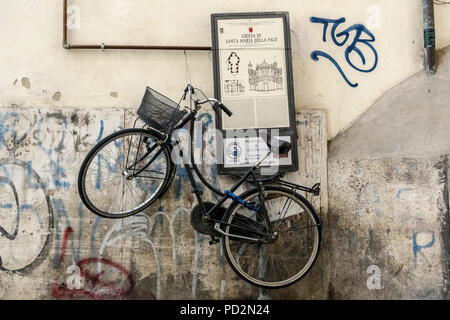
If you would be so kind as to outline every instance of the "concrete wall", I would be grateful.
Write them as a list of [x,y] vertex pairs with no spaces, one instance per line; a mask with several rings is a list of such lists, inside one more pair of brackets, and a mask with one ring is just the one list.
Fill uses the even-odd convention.
[[[187,177],[181,167],[168,194],[144,213],[121,221],[96,218],[82,206],[76,191],[76,177],[81,161],[97,140],[120,127],[130,127],[146,84],[176,99],[188,80],[213,96],[212,55],[208,52],[129,51],[79,51],[62,49],[62,1],[0,1],[1,40],[0,65],[0,267],[0,298],[62,299],[145,298],[292,298],[445,298],[448,291],[448,157],[450,149],[446,125],[450,117],[448,110],[449,64],[448,49],[442,51],[436,76],[428,79],[422,72],[422,9],[420,0],[375,1],[363,0],[322,1],[286,0],[281,3],[267,0],[217,2],[194,0],[187,7],[185,1],[127,1],[69,0],[69,39],[70,43],[113,44],[210,45],[210,14],[219,12],[290,11],[295,95],[299,136],[300,170],[286,178],[309,185],[322,182],[322,197],[310,199],[319,210],[324,226],[323,250],[311,274],[294,287],[265,293],[245,284],[232,273],[218,247],[208,245],[208,238],[193,232],[187,216],[195,201],[187,185]],[[353,30],[343,46],[333,44],[330,25],[323,42],[323,24],[310,21],[312,17],[328,19],[347,19],[336,32],[352,27],[374,34],[373,48],[358,43],[366,64],[353,51],[346,60],[345,51],[357,33]],[[450,6],[436,6],[437,47],[442,48],[450,44]],[[210,180],[224,187],[232,181],[217,176],[214,167],[203,170]],[[328,54],[339,68],[322,56],[316,61],[310,57],[315,50]],[[205,126],[214,126],[213,117],[205,114],[202,118]],[[333,139],[329,146],[328,176],[326,139]],[[83,281],[79,290],[69,289],[79,281]],[[76,265],[84,272],[79,278]],[[360,72],[350,64],[358,68],[372,71]],[[103,283],[97,276],[103,272]]]
[[[69,29],[69,39],[72,43],[95,44],[145,44],[168,45],[210,45],[210,14],[222,12],[269,11],[290,11],[296,109],[326,109],[328,113],[328,139],[332,138],[373,104],[384,92],[421,69],[423,41],[421,0],[398,0],[394,1],[352,0],[333,1],[287,0],[280,2],[265,0],[239,1],[219,1],[191,0],[188,6],[185,0],[135,0],[131,1],[117,0],[70,0]],[[0,11],[2,50],[0,57],[0,107],[10,107],[16,105],[20,107],[46,106],[51,107],[129,107],[138,105],[146,84],[154,87],[176,100],[187,79],[213,95],[212,57],[210,52],[187,52],[187,59],[183,52],[147,51],[68,51],[62,49],[62,0],[16,0],[0,2]],[[350,36],[343,46],[336,46],[331,39],[331,24],[326,35],[326,42],[322,41],[323,24],[310,22],[311,17],[334,19],[344,17],[347,21],[337,28],[337,33],[356,24],[362,24],[376,37],[372,44],[378,56],[377,66],[371,73],[359,72],[346,61],[345,50],[354,39],[356,31],[350,31]],[[436,6],[436,40],[438,48],[450,44],[450,6]],[[360,42],[357,46],[365,58],[365,65],[355,52],[349,54],[349,61],[362,70],[370,70],[376,61],[374,51]],[[318,50],[328,54],[334,59],[350,82],[359,86],[355,88],[348,85],[336,67],[328,60],[322,57],[317,61],[311,60],[311,53]],[[186,60],[190,71],[190,78],[187,73]],[[362,40],[370,37],[363,33]]]
[[347,130],[329,143],[329,221],[332,252],[330,261],[335,267],[331,273],[332,296],[336,298],[365,299],[381,298],[394,299],[448,299],[449,279],[449,200],[448,187],[450,143],[447,124],[450,120],[450,97],[448,89],[450,85],[450,47],[439,51],[439,69],[436,75],[428,78],[422,73],[416,74],[391,90],[380,99]]
[[[286,289],[264,292],[243,282],[229,267],[219,245],[209,246],[210,237],[194,232],[189,221],[190,210],[196,204],[185,171],[180,167],[168,193],[142,213],[126,219],[114,220],[97,217],[83,206],[78,195],[76,180],[81,161],[98,140],[121,127],[131,127],[136,116],[134,109],[97,109],[5,108],[0,110],[0,253],[0,299],[195,299],[318,298],[325,297],[327,288],[327,251],[323,250],[315,267],[307,277],[299,283]],[[288,175],[287,179],[309,185],[320,181],[323,186],[322,196],[309,198],[317,208],[322,219],[326,221],[326,164],[326,120],[324,111],[305,111],[298,114],[298,128],[301,141],[299,151],[302,171]],[[203,165],[202,170],[210,182],[225,188],[233,184],[232,179],[217,176],[215,167]],[[205,128],[215,128],[213,113],[203,113],[199,118]],[[210,192],[205,192],[205,200],[213,201]],[[196,151],[201,151],[206,142]]]

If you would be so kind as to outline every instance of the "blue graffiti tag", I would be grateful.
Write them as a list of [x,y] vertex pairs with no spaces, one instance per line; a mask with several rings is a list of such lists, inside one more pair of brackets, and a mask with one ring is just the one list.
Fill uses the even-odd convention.
[[[18,113],[14,112],[7,112],[5,113],[0,113],[0,148],[6,146],[6,137],[8,134],[12,137],[16,144],[21,145],[26,137],[25,133],[24,136],[20,137],[17,136],[17,132],[15,131],[18,120]],[[8,119],[12,119],[13,121],[12,123],[8,125],[7,122]]]
[[52,173],[52,180],[56,188],[62,188],[60,187],[67,189],[70,187],[70,183],[67,181],[65,181],[67,174],[65,169],[63,165],[64,160],[58,155],[57,159],[56,161],[52,160],[50,160],[50,169]]
[[[371,43],[375,41],[375,37],[363,24],[355,24],[336,34],[336,29],[347,20],[345,18],[335,19],[330,19],[311,17],[310,20],[313,23],[323,23],[323,35],[322,40],[326,43],[326,34],[328,29],[328,25],[332,23],[331,34],[331,38],[334,44],[340,47],[346,44],[350,37],[350,32],[354,31],[356,32],[352,42],[345,48],[345,58],[348,64],[354,69],[360,72],[367,73],[372,72],[377,67],[378,61],[378,53]],[[367,46],[374,54],[374,63],[370,68],[362,69],[356,66],[351,60],[350,55],[354,52],[358,54],[363,65],[366,65],[366,59],[363,53],[358,46],[360,44]],[[338,70],[348,85],[352,87],[357,87],[359,83],[352,83],[348,78],[336,60],[326,53],[322,51],[316,50],[311,53],[311,57],[314,61],[318,61],[320,56],[326,58],[332,62]],[[361,38],[366,35],[370,38]],[[340,42],[337,38],[343,38]]]
[[[425,255],[420,251],[423,249],[429,248],[433,246],[435,241],[435,236],[433,232],[429,230],[424,230],[420,232],[414,232],[413,235],[413,247],[414,261],[414,265],[416,265],[417,259],[417,254],[420,252],[423,256],[425,259]],[[432,238],[428,243],[424,244],[418,244],[417,241],[417,237],[420,233],[431,234]]]
[[102,119],[100,122],[100,131],[98,136],[96,140],[97,143],[100,142],[101,138],[102,140],[104,129],[104,123]]

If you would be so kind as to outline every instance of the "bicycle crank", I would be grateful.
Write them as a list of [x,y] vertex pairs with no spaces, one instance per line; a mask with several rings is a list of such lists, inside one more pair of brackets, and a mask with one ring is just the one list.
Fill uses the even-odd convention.
[[[214,227],[214,222],[210,220],[205,220],[203,217],[203,213],[200,204],[198,204],[191,210],[190,222],[194,229],[200,233],[215,236],[220,236],[220,233],[217,232]],[[218,209],[211,213],[211,218],[216,219],[221,219],[225,212],[225,208],[219,207]],[[204,202],[203,204],[206,211],[208,212],[215,204],[208,202]]]

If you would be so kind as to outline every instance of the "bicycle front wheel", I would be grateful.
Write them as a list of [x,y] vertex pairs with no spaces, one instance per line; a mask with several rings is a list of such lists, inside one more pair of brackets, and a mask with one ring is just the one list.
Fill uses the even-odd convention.
[[[265,186],[263,198],[260,195],[258,189],[252,189],[239,196],[252,206],[253,210],[235,201],[230,206],[225,220],[227,223],[224,230],[228,235],[223,235],[222,244],[228,261],[233,270],[244,280],[259,287],[268,288],[282,288],[293,284],[305,276],[311,269],[318,255],[321,238],[321,228],[319,220],[312,205],[302,196],[294,192],[290,188],[275,186]],[[270,229],[275,237],[266,242],[259,242],[235,237],[239,236],[254,237],[258,233],[270,233]],[[268,219],[262,217],[266,211]],[[248,229],[247,233],[241,228]]]
[[[160,135],[155,131],[136,128],[131,128],[118,131],[104,138],[88,153],[81,166],[78,178],[78,188],[81,199],[85,206],[95,214],[109,218],[123,218],[137,213],[145,209],[155,201],[170,181],[173,163],[170,158],[170,149],[166,146],[162,151],[157,142],[161,141]],[[138,173],[140,169],[145,169]]]

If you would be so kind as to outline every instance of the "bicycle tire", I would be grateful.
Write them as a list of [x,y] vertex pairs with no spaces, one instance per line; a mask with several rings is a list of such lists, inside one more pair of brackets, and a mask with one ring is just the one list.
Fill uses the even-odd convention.
[[[78,191],[83,204],[91,211],[100,216],[108,218],[124,218],[139,213],[148,207],[166,191],[170,182],[174,175],[173,170],[174,165],[171,159],[170,148],[168,147],[161,151],[156,160],[158,165],[162,163],[164,167],[161,171],[145,169],[158,176],[146,178],[144,175],[133,179],[129,182],[124,175],[124,162],[128,162],[128,158],[131,156],[135,159],[139,159],[141,152],[148,150],[148,144],[145,143],[151,139],[155,141],[162,141],[163,137],[160,133],[152,129],[129,128],[117,131],[109,135],[100,141],[92,148],[83,161],[78,176]],[[129,190],[134,201],[138,205],[133,208],[121,211],[120,208],[125,200],[125,204],[131,200],[126,199],[125,190]],[[99,183],[99,177],[104,174],[103,168],[107,169],[106,174],[122,177],[120,181],[113,181],[110,176],[104,189],[103,184]],[[100,202],[108,207],[108,199],[113,202],[111,206],[115,204],[121,192],[122,194],[119,205],[119,211],[112,211],[111,208],[100,207]],[[87,181],[88,171],[92,169],[97,175],[94,187],[91,180]],[[132,187],[133,180],[135,184],[141,192],[136,191],[137,198],[133,192]],[[137,140],[139,136],[135,153],[131,153],[131,147]],[[90,167],[94,159],[97,159],[97,170]],[[149,179],[160,181],[156,185],[147,183]],[[150,155],[145,158],[146,160],[156,153],[160,147],[158,146]],[[109,145],[108,152],[104,152],[105,156],[98,154]],[[93,202],[95,188],[99,194],[95,196],[97,204]],[[142,198],[146,197],[140,204],[137,199]],[[112,186],[111,192],[105,188]],[[111,165],[110,160],[117,162]],[[147,187],[149,191],[149,197],[147,197]],[[127,148],[126,142],[129,142],[128,151]],[[106,161],[106,165],[101,164]],[[127,139],[124,137],[132,137]],[[122,173],[118,173],[121,169]]]
[[[242,240],[228,235],[222,235],[222,247],[228,262],[232,269],[245,281],[258,287],[269,289],[275,289],[290,286],[302,279],[312,268],[319,253],[322,234],[320,221],[314,208],[304,197],[287,187],[268,185],[264,187],[265,203],[267,204],[271,201],[284,196],[296,202],[303,211],[296,214],[291,214],[297,210],[293,209],[287,217],[291,204],[285,209],[286,212],[275,221],[276,226],[289,226],[292,230],[282,231],[286,234],[291,231],[301,236],[296,240],[301,240],[305,233],[308,234],[311,227],[314,243],[311,248],[300,246],[291,239],[281,242],[281,228],[279,237],[273,243],[265,244]],[[229,207],[225,215],[225,223],[233,224],[243,226],[254,227],[256,219],[244,212],[251,212],[244,205],[234,201]],[[290,266],[302,268],[297,272],[287,275],[285,279],[276,279],[270,276],[271,266],[273,275],[277,272],[274,266],[276,262],[280,264],[287,260]],[[258,188],[253,188],[238,196],[253,206],[258,206],[259,192]],[[255,234],[235,230],[229,225],[225,225],[223,231],[228,234],[241,235],[251,237]],[[294,223],[299,222],[306,216],[313,225],[307,224],[305,228],[300,228]],[[300,251],[293,255],[287,248],[283,248],[283,244],[292,247],[296,246]],[[265,259],[264,251],[273,253],[271,257],[272,264],[268,267],[269,259]],[[306,260],[300,254],[305,251],[312,249]],[[276,213],[269,212],[270,220],[276,219]],[[251,273],[250,269],[254,269],[257,273],[257,277]],[[305,229],[307,231],[296,232],[296,230]],[[233,253],[236,247],[238,254]],[[300,261],[307,261],[304,265]]]

